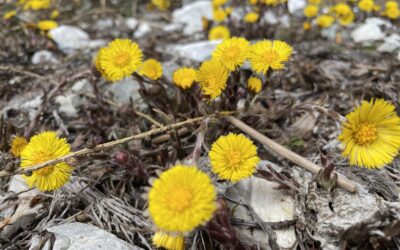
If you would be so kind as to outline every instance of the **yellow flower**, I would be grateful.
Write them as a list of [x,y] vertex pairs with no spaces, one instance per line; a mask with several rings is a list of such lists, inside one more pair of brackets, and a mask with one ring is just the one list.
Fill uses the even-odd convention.
[[319,11],[319,7],[316,5],[307,5],[304,9],[304,14],[305,16],[310,18],[313,17],[317,16]]
[[101,49],[98,54],[96,60],[96,64],[98,69],[103,75],[103,77],[110,81],[117,81],[130,76],[134,71],[138,69],[142,62],[142,52],[137,43],[134,42],[129,39],[116,39],[109,43],[107,47]]
[[202,63],[200,67],[197,72],[197,79],[200,84],[203,94],[210,97],[212,99],[219,97],[226,86],[229,73],[225,66],[218,60],[210,60]]
[[10,152],[11,152],[13,156],[18,157],[20,156],[22,151],[23,151],[25,147],[28,143],[26,139],[24,137],[20,136],[16,136],[16,137],[12,139],[11,143],[11,147]]
[[25,10],[32,9],[30,10],[35,10],[48,9],[49,8],[51,4],[51,0],[29,0],[27,1],[23,1],[24,3],[23,9]]
[[225,20],[227,16],[227,14],[223,9],[217,8],[213,10],[213,20],[216,22],[221,22]]
[[145,61],[144,61],[138,71],[138,74],[146,77],[152,80],[156,80],[160,78],[162,76],[163,72],[162,66],[160,62],[154,59],[149,59]]
[[185,246],[184,238],[182,234],[172,235],[167,233],[161,232],[156,232],[152,239],[154,245],[158,248],[164,248],[168,250],[184,250]]
[[331,26],[335,20],[334,17],[333,17],[329,15],[323,14],[325,15],[322,15],[318,17],[317,17],[316,21],[317,25],[323,28],[327,28]]
[[170,1],[168,0],[151,0],[152,4],[156,6],[159,10],[163,11],[167,10],[170,6]]
[[264,4],[268,5],[272,5],[273,6],[278,4],[280,2],[277,0],[264,0]]
[[211,166],[211,170],[219,176],[219,178],[236,182],[251,176],[256,169],[256,167],[260,160],[257,154],[257,148],[250,139],[241,134],[235,134],[231,133],[225,136],[220,136],[213,144],[209,153],[209,155]]
[[303,29],[306,30],[310,30],[311,28],[311,23],[309,21],[305,21],[304,23],[303,21]]
[[219,44],[214,51],[211,58],[220,60],[230,71],[234,71],[237,68],[243,65],[248,56],[250,45],[248,41],[244,38],[235,37],[226,40]]
[[204,173],[194,166],[177,165],[162,173],[159,178],[155,180],[149,193],[149,213],[155,224],[160,229],[172,233],[186,233],[191,231],[202,224],[207,222],[212,216],[216,208],[216,192],[209,176]]
[[37,27],[41,30],[44,31],[48,31],[57,27],[58,27],[58,23],[52,20],[42,20],[37,23]]
[[348,14],[352,11],[349,5],[345,3],[340,3],[336,4],[333,8],[333,11],[338,15],[340,16],[344,16]]
[[16,16],[17,13],[16,10],[14,10],[6,12],[3,16],[3,20],[8,20],[15,16]]
[[219,7],[227,3],[228,0],[213,0],[212,3],[214,7]]
[[387,1],[385,4],[385,9],[387,9],[396,8],[396,10],[399,6],[397,2],[395,1]]
[[258,3],[258,0],[248,0],[249,4],[254,5]]
[[248,88],[251,92],[255,93],[259,93],[261,91],[262,87],[262,82],[259,78],[255,77],[250,77],[248,80]]
[[214,26],[210,31],[208,37],[209,40],[218,40],[222,39],[222,40],[230,38],[230,32],[228,28],[224,26]]
[[57,10],[53,10],[50,14],[50,18],[52,19],[56,19],[60,14],[61,13]]
[[308,0],[308,2],[309,4],[318,5],[321,3],[321,0]]
[[394,105],[382,99],[376,99],[369,102],[364,101],[352,112],[346,116],[346,121],[342,125],[342,131],[338,138],[344,147],[342,155],[349,159],[351,165],[356,165],[369,168],[380,168],[387,164],[391,163],[397,154],[400,147],[400,119],[396,114]]
[[228,16],[231,15],[232,11],[233,13],[233,8],[232,7],[228,7],[224,9],[226,10],[225,11]]
[[340,24],[344,26],[346,26],[350,24],[354,21],[355,16],[353,12],[352,11],[347,14],[342,16],[338,19],[339,23]]
[[292,47],[286,43],[282,41],[277,40],[273,41],[268,40],[264,40],[258,42],[251,46],[249,57],[251,63],[251,67],[255,72],[260,73],[266,73],[269,68],[276,70],[283,69],[284,67],[284,62],[288,61],[292,53]]
[[246,14],[244,18],[244,21],[248,23],[253,23],[257,22],[259,18],[259,14],[255,12],[250,12]]
[[[64,138],[58,138],[55,132],[51,131],[46,131],[32,137],[27,145],[21,153],[21,168],[26,168],[60,157],[64,156],[70,153],[70,146]],[[63,186],[69,179],[73,168],[64,162],[61,162],[32,172],[31,176],[23,175],[23,176],[30,187],[34,186],[41,191],[49,191],[57,189]]]
[[173,77],[172,75],[173,82],[176,86],[182,89],[187,89],[191,88],[196,80],[196,70],[192,68],[183,67],[173,72]]
[[375,5],[374,0],[360,0],[358,3],[358,5],[359,9],[360,9],[366,12],[371,12],[374,8]]

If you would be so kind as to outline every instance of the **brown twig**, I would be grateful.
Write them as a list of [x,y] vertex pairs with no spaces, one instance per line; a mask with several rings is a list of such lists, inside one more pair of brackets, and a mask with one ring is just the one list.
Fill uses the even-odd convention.
[[[87,155],[122,144],[133,140],[142,139],[151,135],[167,131],[190,124],[202,121],[204,119],[208,116],[202,116],[200,117],[192,118],[187,120],[158,128],[153,129],[139,134],[113,141],[98,145],[93,148],[85,148],[81,150],[74,152],[64,156],[57,158],[38,164],[34,166],[27,167],[11,173],[0,173],[0,178],[19,174],[26,174],[39,169],[62,162],[64,162],[69,159],[76,157]],[[217,115],[224,116],[233,114],[235,112],[222,112]]]
[[[281,145],[272,140],[241,121],[236,118],[232,116],[227,116],[225,119],[229,121],[233,125],[237,127],[250,136],[261,143],[269,148],[277,154],[287,159],[301,167],[315,174],[317,174],[322,168],[301,156]],[[356,188],[355,184],[344,176],[338,174],[338,185],[342,188],[350,192],[356,192]]]

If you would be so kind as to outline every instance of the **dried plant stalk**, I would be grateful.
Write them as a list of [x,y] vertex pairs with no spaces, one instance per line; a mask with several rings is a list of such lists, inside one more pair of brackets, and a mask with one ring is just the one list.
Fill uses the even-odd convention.
[[[279,144],[267,137],[262,134],[246,124],[236,118],[232,116],[227,116],[225,119],[233,125],[237,127],[250,136],[261,143],[269,148],[277,154],[287,159],[301,167],[317,175],[322,168],[312,162]],[[345,176],[338,174],[338,186],[350,192],[356,192],[356,187],[354,183],[346,178]]]

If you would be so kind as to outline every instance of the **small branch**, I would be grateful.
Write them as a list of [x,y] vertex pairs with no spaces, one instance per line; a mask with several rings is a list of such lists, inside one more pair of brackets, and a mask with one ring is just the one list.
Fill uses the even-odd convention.
[[[117,140],[98,145],[93,148],[85,148],[81,150],[71,153],[67,155],[32,166],[9,173],[0,172],[0,178],[20,174],[26,174],[39,169],[62,162],[64,162],[69,159],[90,154],[125,143],[133,140],[142,139],[151,135],[167,131],[190,124],[202,121],[204,119],[208,116],[202,116],[200,117],[192,118],[184,121],[154,129],[135,135]],[[233,114],[235,112],[222,112],[217,115],[221,116],[225,116]],[[211,115],[211,117],[216,117],[216,115]]]
[[[236,118],[228,115],[225,119],[229,121],[233,125],[237,127],[250,136],[261,143],[269,148],[277,154],[287,159],[301,167],[315,174],[317,174],[322,168],[301,156],[265,136],[246,124]],[[350,192],[356,192],[356,187],[354,183],[346,178],[345,176],[338,174],[338,185],[342,188]]]

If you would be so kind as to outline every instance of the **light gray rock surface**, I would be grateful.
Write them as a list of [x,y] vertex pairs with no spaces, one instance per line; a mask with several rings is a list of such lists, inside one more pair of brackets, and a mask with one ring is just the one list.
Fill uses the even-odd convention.
[[68,223],[51,227],[46,230],[53,233],[54,233],[56,237],[54,244],[53,250],[122,250],[137,250],[142,249],[136,246],[131,245],[112,234],[92,225],[75,222],[73,223]]
[[79,28],[74,26],[62,25],[54,29],[49,32],[49,36],[56,42],[59,49],[68,54],[72,53],[80,49],[97,48],[105,45],[105,41],[101,40],[91,40],[89,36],[86,32]]
[[113,96],[113,100],[118,101],[116,102],[124,103],[126,104],[130,102],[130,98],[132,101],[136,101],[140,99],[140,95],[138,91],[140,87],[138,83],[131,78],[127,78],[112,84],[107,85],[105,93],[107,94],[111,94]]
[[197,62],[201,62],[210,58],[212,53],[217,45],[222,42],[220,41],[222,40],[217,40],[213,41],[202,41],[186,44],[181,44],[176,46],[172,46],[170,50],[174,54],[181,58],[186,60],[187,59],[192,60]]
[[183,6],[183,7],[175,10],[172,15],[173,23],[179,24],[184,26],[183,33],[186,35],[190,35],[197,32],[202,31],[202,24],[201,17],[204,17],[208,19],[212,19],[212,6],[211,1],[198,1]]
[[58,63],[58,59],[55,57],[53,53],[47,50],[41,50],[34,53],[31,59],[32,64],[50,63]]
[[365,42],[369,42],[373,41],[382,40],[385,36],[385,35],[377,24],[371,23],[365,23],[357,27],[353,32],[352,30],[351,36],[354,41],[358,43]]

